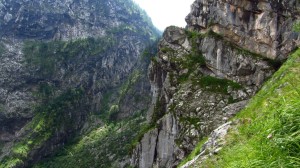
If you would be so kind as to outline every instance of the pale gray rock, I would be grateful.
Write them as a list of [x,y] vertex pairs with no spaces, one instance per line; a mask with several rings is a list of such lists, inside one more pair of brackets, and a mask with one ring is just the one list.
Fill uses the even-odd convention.
[[137,149],[133,152],[138,156],[140,157],[133,159],[133,162],[136,162],[137,165],[142,168],[151,168],[153,164],[155,158],[154,158],[156,151],[156,145],[158,134],[158,130],[156,129],[154,129],[145,134],[141,141],[141,143]]
[[239,0],[234,0],[230,1],[224,0],[196,0],[192,5],[190,14],[186,18],[188,25],[188,29],[195,30],[205,31],[208,29],[212,29],[216,32],[223,35],[227,39],[239,46],[272,59],[284,59],[288,56],[289,52],[297,46],[297,41],[299,41],[299,35],[292,30],[293,23],[299,18],[298,13],[299,5],[299,1],[295,0],[275,2],[270,0],[263,1]]
[[140,168],[150,168],[156,165],[156,166],[160,167],[163,165],[167,167],[171,167],[174,165],[173,152],[177,150],[177,146],[174,145],[175,141],[175,135],[177,134],[178,128],[177,121],[172,114],[167,114],[161,119],[157,123],[160,129],[156,128],[152,130],[145,134],[140,143],[134,151],[133,156],[131,160],[131,164],[139,167]]
[[225,144],[226,142],[226,136],[228,133],[233,124],[232,122],[229,122],[222,125],[216,129],[212,131],[212,132],[209,136],[208,140],[204,143],[200,151],[198,152],[201,153],[193,158],[193,159],[182,166],[179,167],[181,168],[189,168],[196,167],[194,168],[201,166],[201,162],[205,161],[208,157],[216,154],[220,151]]
[[236,103],[230,104],[224,108],[223,107],[222,112],[226,114],[226,120],[225,118],[226,122],[229,118],[231,118],[236,115],[236,113],[243,109],[247,104],[248,102],[248,100],[243,100],[245,101],[241,101]]

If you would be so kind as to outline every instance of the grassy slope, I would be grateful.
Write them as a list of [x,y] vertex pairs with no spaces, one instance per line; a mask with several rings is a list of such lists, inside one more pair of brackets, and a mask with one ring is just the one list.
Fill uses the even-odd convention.
[[300,167],[300,72],[300,48],[295,53],[291,55],[289,59],[274,75],[264,86],[257,95],[253,98],[248,106],[235,118],[241,120],[237,130],[231,130],[227,138],[227,144],[219,154],[210,158],[199,167],[239,167],[243,168],[258,167]]
[[144,121],[142,117],[136,117],[117,123],[112,123],[103,125],[98,127],[79,139],[75,142],[65,146],[63,150],[60,151],[53,157],[43,161],[35,165],[34,168],[82,168],[105,167],[118,167],[119,165],[113,162],[121,162],[123,158],[127,156],[131,150],[131,143],[134,139],[135,135],[139,132],[139,128],[143,126],[142,122]]
[[[119,163],[124,162],[127,158],[132,150],[132,145],[136,142],[137,136],[142,133],[142,129],[148,125],[145,123],[144,110],[134,112],[134,115],[125,119],[120,120],[116,120],[112,117],[116,107],[116,112],[119,112],[120,101],[127,95],[134,96],[138,96],[135,89],[133,88],[137,81],[145,78],[140,78],[140,72],[136,69],[128,78],[115,92],[118,92],[113,97],[113,102],[110,102],[110,98],[114,91],[108,94],[103,100],[103,109],[100,116],[92,116],[89,123],[93,125],[93,120],[96,120],[96,125],[90,127],[91,131],[79,136],[74,140],[66,145],[53,156],[45,159],[33,166],[35,168],[54,168],[58,167],[63,168],[82,168],[105,167],[119,167]],[[136,101],[131,103],[137,103]]]

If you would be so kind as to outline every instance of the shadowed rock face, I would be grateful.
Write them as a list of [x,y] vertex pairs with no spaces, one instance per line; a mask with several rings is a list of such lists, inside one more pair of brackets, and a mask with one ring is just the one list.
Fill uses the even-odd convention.
[[152,108],[148,114],[149,120],[157,126],[146,133],[134,151],[131,162],[133,166],[146,168],[153,167],[174,167],[186,156],[191,152],[199,140],[206,136],[210,135],[213,130],[225,123],[239,111],[244,108],[248,101],[259,89],[265,80],[272,75],[280,65],[280,60],[286,59],[288,55],[299,43],[299,34],[292,31],[293,24],[299,17],[298,10],[300,2],[296,1],[233,1],[196,0],[192,5],[190,14],[186,17],[187,29],[172,27],[166,29],[159,44],[159,50],[156,59],[152,61],[149,70],[152,92]]
[[[104,107],[105,95],[110,94],[112,98],[121,93],[117,90],[135,74],[139,74],[135,82],[130,84],[132,95],[123,94],[119,101],[119,112],[112,117],[119,119],[125,118],[147,108],[150,100],[135,102],[133,96],[147,97],[150,93],[150,86],[148,81],[145,77],[145,70],[148,65],[147,61],[141,58],[143,52],[146,47],[154,43],[154,39],[158,38],[158,33],[145,13],[141,12],[141,10],[129,0],[124,1],[108,0],[88,0],[84,1],[70,0],[59,1],[55,0],[47,1],[29,0],[2,0],[0,4],[0,141],[0,162],[9,160],[10,157],[15,157],[12,150],[15,144],[26,142],[30,138],[38,135],[32,127],[41,116],[51,118],[56,115],[58,120],[48,122],[54,129],[50,131],[51,136],[47,137],[23,158],[19,167],[27,167],[43,157],[50,155],[62,146],[86,123],[86,119],[91,115],[100,115]],[[59,111],[59,114],[51,115],[45,112],[50,109],[55,112]],[[54,123],[59,121],[59,125]]]
[[298,16],[299,1],[293,0],[289,1],[285,0],[277,1],[265,0],[267,1],[259,0],[252,1],[248,0],[241,1],[237,0],[228,1],[226,0],[211,0],[207,1],[202,0],[198,0],[193,3],[190,14],[186,18],[189,29],[195,29],[203,31],[210,28],[241,47],[263,55],[272,59],[285,59],[290,51],[296,47],[299,36],[292,31],[292,24],[298,19],[299,15]]

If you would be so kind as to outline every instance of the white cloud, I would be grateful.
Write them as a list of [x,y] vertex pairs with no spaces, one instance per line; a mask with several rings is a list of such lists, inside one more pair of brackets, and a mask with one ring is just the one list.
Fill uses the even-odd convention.
[[134,0],[140,7],[144,9],[151,18],[153,23],[158,29],[163,30],[168,26],[173,25],[181,27],[185,27],[186,25],[185,18],[189,13],[191,4],[196,0]]

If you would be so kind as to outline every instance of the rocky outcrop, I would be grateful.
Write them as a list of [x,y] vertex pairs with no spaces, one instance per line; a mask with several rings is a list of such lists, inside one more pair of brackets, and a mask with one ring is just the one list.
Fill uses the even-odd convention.
[[[272,75],[280,65],[282,60],[286,59],[289,53],[294,50],[299,42],[299,34],[292,31],[293,24],[298,17],[297,9],[299,5],[296,1],[284,1],[280,2],[268,1],[206,1],[198,0],[193,3],[191,12],[186,19],[188,24],[186,29],[171,27],[166,29],[159,44],[159,51],[156,58],[152,62],[149,69],[149,76],[151,83],[153,96],[152,103],[152,110],[148,115],[149,121],[157,126],[153,130],[145,134],[140,143],[134,151],[131,165],[144,168],[153,167],[175,167],[186,156],[191,152],[200,139],[211,134],[213,130],[225,123],[246,105],[250,97],[258,91],[265,80]],[[144,159],[145,152],[150,160]],[[161,148],[161,144],[166,144],[165,148]],[[148,139],[153,139],[150,144]],[[173,150],[171,155],[170,150]]]
[[188,29],[200,30],[213,29],[213,31],[219,34],[240,46],[247,49],[273,59],[285,59],[290,52],[292,50],[298,45],[299,39],[298,34],[292,31],[292,27],[295,20],[299,19],[299,1],[295,0],[281,0],[276,2],[269,0],[253,0],[255,1],[245,0],[241,1],[237,0],[233,0],[229,1],[225,0],[208,0],[210,1],[202,0],[196,0],[191,7],[191,13],[186,18],[188,25]]
[[[176,120],[173,115],[167,114],[162,120],[158,128],[155,128],[145,134],[140,143],[133,152],[133,157],[131,161],[131,165],[136,165],[139,167],[148,167],[159,166],[163,165],[167,167],[173,167],[173,162],[172,158],[174,157],[174,151],[176,151],[178,147],[174,146],[174,142],[177,134],[178,134],[178,125]],[[159,160],[155,159],[159,158]]]
[[[242,52],[235,46],[230,46],[228,41],[221,39],[214,34],[198,34],[196,43],[193,38],[189,38],[189,33],[182,29],[174,27],[171,27],[166,30],[160,43],[160,51],[156,60],[153,61],[150,68],[150,79],[152,83],[153,97],[153,112],[149,113],[149,117],[152,122],[156,122],[157,126],[156,143],[144,143],[140,147],[135,150],[134,161],[134,165],[138,165],[138,167],[151,167],[155,165],[159,167],[172,167],[177,165],[179,161],[191,151],[200,139],[209,134],[213,130],[227,121],[246,105],[247,101],[259,88],[263,81],[273,73],[274,69],[270,63],[262,58],[255,57],[249,52]],[[148,148],[156,148],[152,154],[154,157],[151,164],[137,164],[147,162],[138,156],[143,156],[143,152],[149,152]],[[148,142],[147,138],[154,134],[149,133],[143,138],[141,142]],[[169,34],[181,34],[181,39],[176,35],[174,39]],[[165,144],[164,148],[159,147],[161,144]],[[196,46],[197,51],[193,51]]]
[[[180,166],[180,168],[199,167],[200,167],[202,162],[206,160],[208,157],[218,153],[226,143],[226,139],[225,138],[228,132],[232,127],[233,123],[231,122],[229,122],[222,125],[216,129],[210,134],[209,138],[203,145],[199,152],[200,154],[194,157],[193,159],[182,166]],[[196,163],[197,160],[197,165]]]
[[147,97],[150,92],[150,85],[144,77],[149,58],[141,59],[144,49],[155,42],[154,40],[158,37],[158,33],[145,13],[130,0],[122,1],[103,0],[99,1],[92,0],[82,1],[69,0],[59,1],[52,1],[2,0],[0,4],[0,115],[0,158],[1,166],[20,167],[29,167],[38,160],[53,153],[67,142],[85,125],[91,125],[86,123],[86,119],[94,115],[102,115],[105,120],[119,120],[133,115],[137,112],[146,109],[149,104],[149,100],[136,101],[138,97]]

